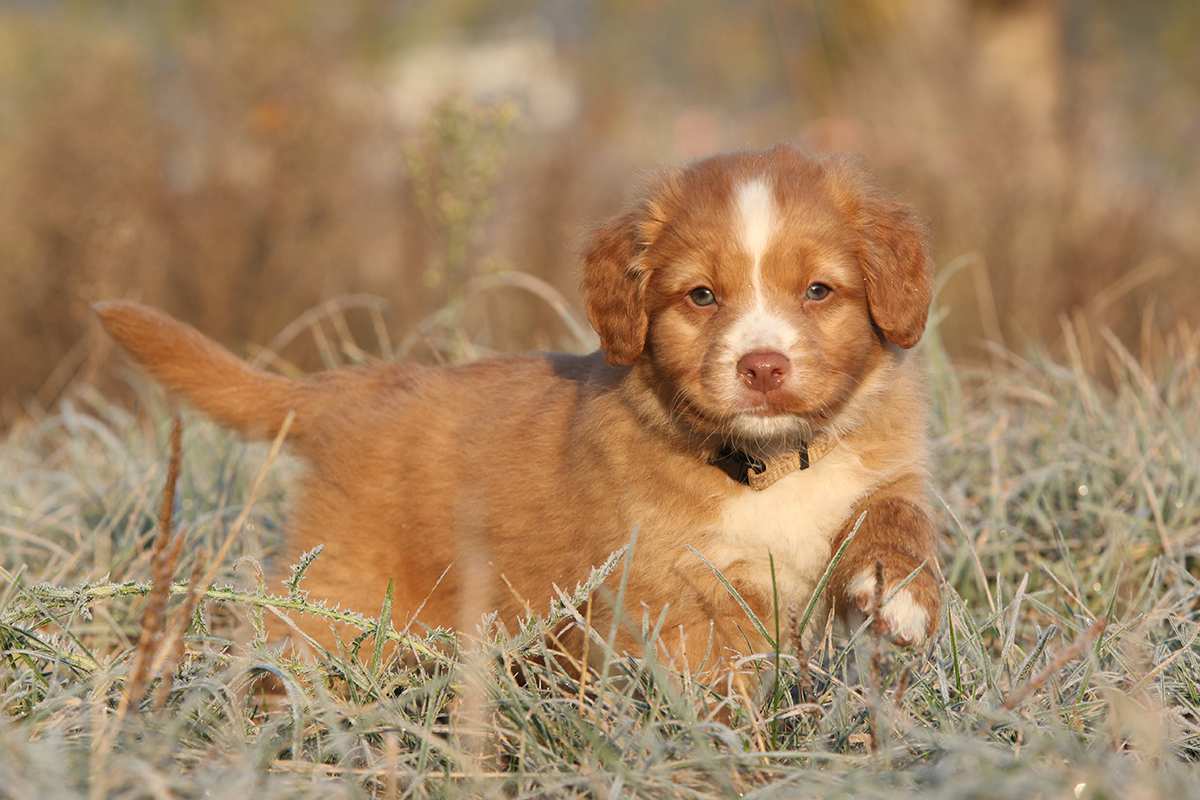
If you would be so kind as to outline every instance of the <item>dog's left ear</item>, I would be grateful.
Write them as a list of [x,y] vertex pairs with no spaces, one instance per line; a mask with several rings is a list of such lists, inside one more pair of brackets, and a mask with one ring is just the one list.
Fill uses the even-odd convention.
[[911,348],[917,344],[925,329],[932,297],[932,273],[925,228],[912,210],[904,204],[882,197],[866,197],[859,206],[855,216],[862,239],[860,258],[865,278],[867,298],[872,319],[887,340],[902,348]]
[[593,232],[584,256],[583,290],[588,319],[599,335],[606,360],[615,365],[629,365],[635,362],[643,351],[648,325],[648,318],[644,305],[646,271],[638,264],[639,244],[639,215],[635,210],[612,220]]
[[864,273],[868,305],[873,322],[888,341],[902,348],[910,348],[916,345],[924,332],[932,299],[932,270],[925,227],[911,208],[886,196],[874,188],[869,178],[854,160],[837,158],[826,163],[826,176],[836,204],[844,211],[859,235],[859,260]]

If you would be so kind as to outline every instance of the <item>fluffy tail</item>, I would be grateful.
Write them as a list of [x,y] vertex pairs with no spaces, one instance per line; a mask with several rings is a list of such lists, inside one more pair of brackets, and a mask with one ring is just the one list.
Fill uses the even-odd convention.
[[133,302],[115,301],[98,303],[93,307],[108,333],[161,384],[219,423],[249,438],[274,438],[290,411],[297,415],[289,430],[289,439],[303,435],[309,402],[306,384],[257,370],[193,328],[159,311]]

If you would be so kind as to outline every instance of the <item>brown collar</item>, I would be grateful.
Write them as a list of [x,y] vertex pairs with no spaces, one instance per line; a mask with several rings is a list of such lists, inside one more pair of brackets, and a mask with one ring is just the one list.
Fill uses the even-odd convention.
[[725,472],[730,478],[757,491],[764,490],[794,471],[807,469],[830,452],[836,444],[836,438],[822,433],[802,445],[799,450],[791,451],[764,459],[756,457],[730,447],[725,447],[708,462]]

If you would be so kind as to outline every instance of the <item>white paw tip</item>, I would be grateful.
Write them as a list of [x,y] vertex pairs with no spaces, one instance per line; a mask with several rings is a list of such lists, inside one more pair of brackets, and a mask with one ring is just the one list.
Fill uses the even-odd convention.
[[[893,639],[914,645],[919,644],[925,639],[929,618],[928,612],[913,596],[907,588],[900,588],[889,596],[889,590],[884,591],[883,617]],[[875,576],[873,570],[865,570],[851,581],[848,591],[850,595],[863,601],[861,604],[869,608],[875,595]]]

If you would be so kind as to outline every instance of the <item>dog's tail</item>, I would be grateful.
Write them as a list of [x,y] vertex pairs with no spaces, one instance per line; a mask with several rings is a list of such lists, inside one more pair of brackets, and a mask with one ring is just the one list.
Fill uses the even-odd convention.
[[98,303],[93,307],[108,333],[161,384],[219,423],[249,438],[274,438],[290,412],[296,413],[288,433],[289,441],[303,437],[314,401],[309,384],[265,372],[254,368],[193,328],[157,310],[133,302],[114,301]]

